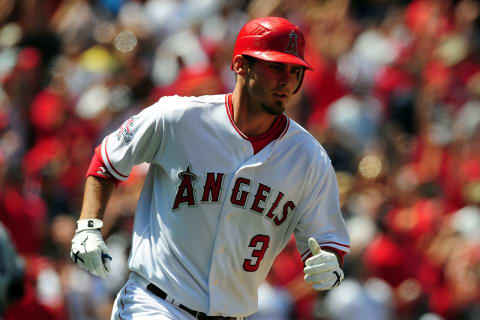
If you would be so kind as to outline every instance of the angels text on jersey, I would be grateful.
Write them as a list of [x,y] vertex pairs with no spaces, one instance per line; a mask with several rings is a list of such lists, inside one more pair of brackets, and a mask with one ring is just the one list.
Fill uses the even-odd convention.
[[[235,181],[228,200],[233,206],[249,210],[251,212],[263,216],[271,221],[277,226],[282,224],[294,210],[296,206],[281,190],[275,191],[275,189],[265,184],[244,177],[238,176]],[[225,173],[218,173],[208,172],[204,181],[200,188],[201,199],[199,202],[197,198],[198,187],[195,187],[199,179],[191,170],[190,165],[185,170],[179,173],[178,177],[180,181],[173,204],[172,211],[174,211],[182,205],[187,205],[193,207],[206,202],[213,203],[220,203],[220,199]]]

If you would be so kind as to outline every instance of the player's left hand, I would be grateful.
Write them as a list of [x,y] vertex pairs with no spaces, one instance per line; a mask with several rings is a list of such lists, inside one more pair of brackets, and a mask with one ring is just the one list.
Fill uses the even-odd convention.
[[338,286],[344,278],[344,272],[340,267],[336,256],[334,253],[328,252],[321,249],[317,241],[311,237],[308,241],[309,247],[313,256],[306,260],[304,271],[305,275],[304,278],[306,282],[311,284],[314,289],[319,291],[331,289]]

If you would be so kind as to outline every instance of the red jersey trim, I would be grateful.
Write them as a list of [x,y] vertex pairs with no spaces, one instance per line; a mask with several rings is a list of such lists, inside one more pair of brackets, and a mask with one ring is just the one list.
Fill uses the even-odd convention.
[[120,179],[122,180],[126,180],[129,176],[121,173],[117,170],[115,168],[111,162],[106,148],[109,136],[107,136],[104,143],[104,148],[103,148],[105,155],[106,159],[108,162],[108,167],[109,167],[113,170],[115,174],[124,179]]
[[344,247],[349,249],[351,247],[348,245],[343,244],[336,242],[323,242],[318,244],[321,246],[328,244],[334,244],[339,246]]
[[233,107],[232,100],[232,94],[230,93],[225,96],[225,104],[227,112],[227,114],[232,125],[239,135],[246,140],[249,140],[247,136],[237,128],[236,124],[234,123],[232,111]]
[[[343,267],[344,261],[344,257],[346,254],[346,252],[333,247],[327,246],[321,246],[322,250],[323,249],[327,248],[337,253],[340,258],[340,259],[339,263],[340,267]],[[306,252],[301,255],[301,259],[305,266],[305,261],[314,255],[309,251],[311,250],[307,250]]]
[[290,123],[289,119],[283,114],[277,117],[274,122],[268,130],[259,136],[249,137],[239,130],[234,122],[233,117],[233,111],[232,94],[227,94],[225,97],[225,103],[228,117],[232,125],[238,133],[243,139],[248,140],[251,144],[254,150],[254,155],[261,150],[267,145],[274,140],[282,138],[288,130]]
[[[327,245],[328,244],[333,244],[347,248],[351,248],[349,247],[351,246],[343,244],[336,242],[323,242],[319,244],[322,248],[322,246],[327,247],[332,247]],[[303,261],[303,256],[309,253],[310,251],[310,249],[307,249],[306,251],[301,254],[302,259]],[[335,249],[342,252],[347,253],[346,251],[343,251],[337,248],[333,248]]]
[[102,159],[101,152],[101,145],[100,145],[95,148],[94,155],[93,155],[88,169],[86,175],[86,177],[92,176],[97,177],[103,179],[110,180],[114,181],[116,186],[122,181],[113,176],[112,175],[105,164]]
[[278,139],[284,138],[283,137],[287,132],[289,128],[290,124],[290,119],[287,117],[286,116],[287,122],[285,126],[285,128],[283,132]]

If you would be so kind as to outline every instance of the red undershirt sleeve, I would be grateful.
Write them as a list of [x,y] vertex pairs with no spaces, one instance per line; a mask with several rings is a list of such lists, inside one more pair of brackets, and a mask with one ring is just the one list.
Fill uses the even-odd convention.
[[110,179],[116,182],[117,186],[121,181],[112,176],[106,168],[106,167],[102,160],[101,153],[101,145],[100,145],[95,148],[95,151],[86,174],[86,177],[91,176],[93,176],[105,179]]

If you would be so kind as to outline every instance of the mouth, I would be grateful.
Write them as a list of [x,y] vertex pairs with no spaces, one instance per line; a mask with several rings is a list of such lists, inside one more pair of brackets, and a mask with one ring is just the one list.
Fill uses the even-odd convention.
[[279,93],[274,93],[273,96],[279,99],[282,99],[283,100],[288,98],[288,95],[287,94]]

